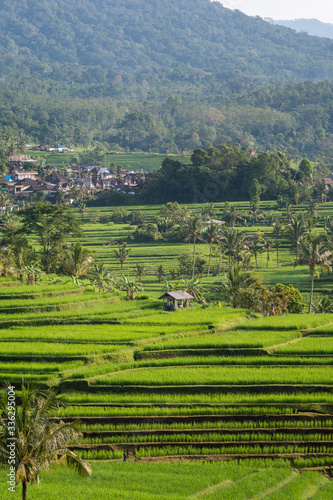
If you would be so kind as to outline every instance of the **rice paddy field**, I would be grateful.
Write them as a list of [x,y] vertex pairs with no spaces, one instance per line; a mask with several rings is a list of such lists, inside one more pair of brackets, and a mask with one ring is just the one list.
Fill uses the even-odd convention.
[[[317,471],[307,471],[301,472],[294,470],[285,462],[280,460],[275,465],[269,460],[248,460],[241,464],[220,462],[210,463],[203,462],[189,463],[118,463],[94,462],[94,472],[90,478],[79,478],[74,472],[63,469],[44,474],[40,486],[33,485],[28,487],[28,498],[35,500],[53,498],[94,500],[98,498],[102,499],[123,500],[131,499],[136,500],[193,500],[204,498],[216,500],[253,499],[266,498],[272,500],[283,500],[309,498],[316,500],[332,499],[333,483]],[[18,486],[15,493],[4,491],[0,499],[20,498],[21,492]],[[5,480],[0,472],[0,481]]]
[[[134,232],[137,227],[126,224],[112,224],[111,218],[114,208],[107,207],[90,208],[83,219],[85,236],[80,240],[95,252],[98,257],[116,276],[120,277],[120,266],[114,256],[114,246],[110,246],[111,241],[125,240],[130,248],[130,254],[124,265],[124,275],[135,276],[136,264],[142,264],[148,267],[148,275],[142,279],[146,290],[157,294],[161,289],[156,276],[157,267],[162,264],[168,279],[173,271],[177,270],[179,264],[178,257],[182,255],[192,255],[192,245],[185,242],[174,243],[162,240],[142,243],[134,240]],[[295,253],[286,237],[283,237],[279,249],[279,267],[276,266],[276,247],[271,250],[269,266],[267,267],[267,253],[261,252],[258,256],[259,269],[255,268],[254,258],[252,259],[251,272],[260,277],[264,283],[273,285],[277,283],[287,284],[291,283],[297,288],[301,289],[307,300],[310,289],[310,281],[307,268],[302,266],[294,268]],[[265,219],[254,226],[244,226],[242,221],[236,223],[236,228],[248,235],[257,234],[258,229],[268,241],[272,239],[272,228]],[[135,205],[131,207],[124,207],[129,213],[133,210],[140,210],[145,214],[146,222],[150,223],[154,222],[160,211],[160,205],[149,205],[139,206]],[[262,201],[260,207],[263,212],[282,220],[285,214],[285,210],[278,209],[276,202]],[[315,285],[315,294],[326,294],[330,292],[331,286],[331,276],[325,271]],[[320,232],[324,232],[324,220],[326,216],[332,215],[331,203],[321,203],[318,211],[317,228]],[[220,279],[218,275],[218,257],[212,257],[212,272],[210,278],[205,278],[204,282],[210,287]],[[206,260],[207,267],[209,252],[209,245],[197,241],[197,257]],[[249,202],[237,202],[237,208],[245,219],[249,208]],[[223,221],[223,203],[214,204],[217,211],[216,218]],[[88,218],[97,211],[103,223],[91,223]],[[307,204],[301,204],[293,207],[294,213],[307,212]],[[195,214],[199,214],[203,204],[186,205]],[[220,272],[222,276],[227,267],[227,261],[223,260]]]
[[[208,308],[196,303],[192,308],[164,313],[159,298],[162,286],[155,275],[155,267],[162,262],[168,272],[177,266],[177,257],[190,249],[188,244],[151,243],[141,244],[130,241],[131,254],[124,273],[133,276],[136,262],[149,264],[150,272],[143,280],[144,290],[135,301],[127,301],[124,292],[101,293],[69,283],[44,280],[33,286],[23,285],[13,277],[0,278],[0,382],[9,382],[19,389],[22,379],[58,389],[65,406],[54,413],[54,419],[68,420],[79,419],[83,438],[81,442],[69,444],[73,450],[93,464],[92,478],[82,479],[63,469],[43,474],[41,484],[29,489],[29,498],[104,499],[253,499],[308,499],[319,500],[332,498],[333,440],[333,314],[291,314],[284,316],[267,317],[213,302]],[[110,239],[127,238],[132,229],[125,225],[85,223],[84,243],[97,251],[97,255],[118,278],[121,271],[113,256],[113,248],[104,246]],[[307,268],[293,268],[293,256],[287,243],[280,248],[281,268],[274,267],[273,258],[268,269],[263,255],[259,271],[268,285],[281,282],[299,287],[306,300],[310,285]],[[325,274],[315,283],[315,293],[331,293],[332,278]],[[208,245],[198,245],[198,253],[207,258]],[[202,281],[208,287],[222,277],[213,276]],[[147,218],[153,218],[160,207],[148,207]],[[21,495],[18,487],[17,494],[0,493],[0,498],[15,498]],[[111,215],[110,209],[101,209],[103,216]],[[123,462],[123,452],[128,452],[128,461]],[[326,214],[330,204],[321,204]]]

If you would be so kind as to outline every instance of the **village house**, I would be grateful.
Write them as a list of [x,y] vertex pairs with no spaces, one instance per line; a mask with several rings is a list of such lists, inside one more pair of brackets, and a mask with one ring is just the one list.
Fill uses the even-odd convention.
[[12,186],[11,185],[9,191],[14,197],[18,197],[27,198],[31,194],[36,192],[43,191],[46,196],[51,196],[55,194],[56,190],[56,185],[46,182],[42,180],[35,180],[26,178],[18,182],[14,182]]

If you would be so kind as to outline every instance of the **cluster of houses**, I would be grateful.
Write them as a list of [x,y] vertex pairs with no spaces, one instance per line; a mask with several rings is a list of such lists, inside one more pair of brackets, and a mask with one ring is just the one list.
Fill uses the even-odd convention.
[[46,175],[40,176],[37,168],[32,168],[37,161],[25,155],[14,155],[9,158],[7,175],[0,177],[0,188],[10,193],[13,198],[24,199],[35,193],[43,192],[48,199],[52,202],[57,200],[57,193],[62,192],[65,199],[71,202],[73,192],[79,192],[83,197],[93,194],[101,193],[107,191],[120,191],[127,194],[135,195],[139,193],[146,184],[149,174],[145,173],[138,173],[124,169],[120,170],[117,175],[113,173],[106,167],[92,166],[81,167],[77,166],[65,169],[60,172],[54,167],[45,167]]

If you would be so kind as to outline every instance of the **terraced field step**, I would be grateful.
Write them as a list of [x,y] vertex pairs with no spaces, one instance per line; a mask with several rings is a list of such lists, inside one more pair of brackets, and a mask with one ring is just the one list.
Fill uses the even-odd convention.
[[[127,394],[136,393],[171,393],[175,394],[184,393],[198,394],[211,392],[234,393],[270,394],[281,393],[292,394],[299,391],[304,392],[333,392],[333,384],[328,385],[310,384],[247,384],[224,385],[222,384],[206,385],[170,385],[166,386],[152,385],[147,386],[137,385],[123,385],[119,384],[109,385],[90,385],[88,381],[85,392],[96,393],[107,392],[124,393],[124,390]],[[64,383],[63,390],[78,389],[74,382],[68,381]]]
[[[98,403],[68,403],[68,406],[72,407],[97,408],[170,408],[224,408],[228,407],[231,408],[265,408],[269,407],[276,408],[285,408],[287,403],[281,403],[277,402],[271,403],[267,402],[253,403],[248,402],[240,403],[202,403],[198,402],[190,403],[192,402],[184,403],[160,403],[156,402],[152,403]],[[308,402],[306,403],[289,403],[287,408],[294,410],[299,410],[303,412],[310,411],[318,411],[319,406],[322,413],[326,410],[327,414],[333,406],[329,404],[314,402]]]
[[298,357],[303,358],[331,358],[332,354],[312,354],[300,353],[296,354],[285,352],[281,353],[270,351],[266,348],[218,348],[214,349],[210,348],[196,348],[192,349],[185,349],[159,350],[135,351],[135,360],[162,359],[169,359],[182,357],[213,356],[226,356],[235,357],[239,356],[250,357],[254,357],[259,356],[265,358],[293,358]]
[[[140,457],[139,462],[155,462],[162,461],[160,462],[187,461],[221,461],[238,460],[241,464],[243,460],[250,459],[277,459],[277,458],[289,460],[292,465],[294,461],[300,458],[305,459],[311,459],[321,457],[325,458],[329,455],[317,453],[281,453],[279,454],[261,453],[255,454],[246,454],[242,455],[236,454],[213,454],[191,455],[187,454],[181,455],[169,455],[146,457]],[[332,470],[332,466],[320,466],[315,468],[302,468],[302,470],[324,470],[322,469]],[[120,461],[123,459],[115,459]]]
[[165,435],[186,434],[190,435],[195,434],[204,434],[211,433],[225,435],[234,435],[236,432],[238,436],[243,433],[252,434],[265,434],[269,435],[280,434],[297,434],[301,435],[318,434],[322,435],[333,434],[333,427],[321,428],[315,427],[299,428],[295,427],[261,428],[237,428],[233,429],[227,428],[213,428],[197,429],[194,427],[190,429],[169,429],[125,430],[124,431],[120,430],[93,431],[87,430],[82,431],[85,437],[89,437],[93,438],[96,437],[118,436],[153,435]]
[[7,320],[1,319],[0,330],[9,328],[13,327],[30,326],[36,327],[37,326],[61,325],[78,325],[82,324],[95,325],[93,324],[121,325],[122,323],[120,321],[102,317],[98,316],[94,317],[81,318],[79,317],[69,318],[36,318],[36,317],[29,319],[15,319]]
[[210,348],[206,349],[202,348],[195,349],[187,349],[157,350],[136,351],[135,356],[135,360],[152,359],[164,359],[181,357],[194,356],[219,356],[223,355],[232,356],[269,356],[271,355],[266,349],[262,348],[228,348],[214,349]]
[[221,414],[211,415],[191,415],[181,416],[177,415],[173,416],[112,416],[73,416],[53,417],[54,420],[62,420],[65,422],[70,422],[78,420],[86,425],[95,424],[112,424],[116,425],[121,424],[125,425],[132,424],[146,424],[161,423],[165,424],[184,423],[192,423],[213,422],[222,421],[227,422],[231,421],[236,422],[262,422],[263,418],[267,422],[280,421],[287,422],[285,421],[295,422],[300,421],[304,422],[311,421],[319,421],[332,420],[332,414],[317,414],[311,413],[309,414],[274,414],[268,415],[264,414],[254,415],[245,414],[241,415],[225,415]]
[[316,447],[325,447],[329,448],[327,452],[318,452],[319,454],[333,457],[333,441],[314,441],[316,440],[306,442],[293,440],[269,441],[253,441],[248,440],[244,441],[225,441],[221,442],[211,441],[171,441],[151,442],[111,443],[100,443],[72,444],[68,446],[72,449],[92,449],[96,450],[111,449],[122,449],[127,447],[132,448],[139,449],[143,447],[156,448],[162,448],[168,446],[189,446],[197,448],[207,447],[214,448],[222,448],[246,446],[247,448],[254,447],[274,447],[285,446]]

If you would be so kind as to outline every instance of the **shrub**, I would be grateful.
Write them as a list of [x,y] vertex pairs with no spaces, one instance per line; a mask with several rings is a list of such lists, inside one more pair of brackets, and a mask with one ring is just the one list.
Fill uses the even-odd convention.
[[305,307],[305,306],[301,292],[291,284],[285,285],[278,283],[273,289],[274,294],[282,300],[286,301],[286,305],[288,313],[302,313]]

